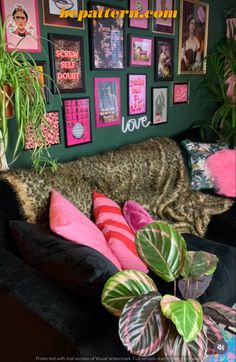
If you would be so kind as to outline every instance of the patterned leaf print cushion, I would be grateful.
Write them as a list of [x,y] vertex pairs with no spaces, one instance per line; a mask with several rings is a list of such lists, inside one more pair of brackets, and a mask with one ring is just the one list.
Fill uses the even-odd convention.
[[214,187],[213,180],[207,168],[206,161],[209,156],[220,150],[229,148],[227,144],[205,143],[193,142],[189,140],[185,140],[181,143],[187,152],[188,156],[188,162],[191,175],[191,186],[193,190],[198,190],[209,189]]

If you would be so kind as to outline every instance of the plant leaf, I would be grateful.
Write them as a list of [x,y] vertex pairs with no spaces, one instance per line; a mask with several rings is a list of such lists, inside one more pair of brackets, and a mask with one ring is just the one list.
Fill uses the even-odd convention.
[[186,244],[181,234],[170,225],[158,222],[154,222],[141,229],[136,233],[136,240],[135,240],[138,253],[144,262],[161,278],[168,282],[175,280],[180,274],[183,267],[186,250]]
[[213,274],[217,266],[218,258],[213,254],[202,251],[188,251],[186,254],[185,262],[181,275],[182,276],[186,278],[198,278],[204,275],[209,275]]
[[204,315],[211,317],[216,323],[221,323],[225,325],[226,326],[231,326],[235,328],[236,328],[236,310],[232,308],[216,302],[209,302],[203,304],[203,309]]
[[190,342],[194,340],[198,334],[202,327],[203,321],[203,313],[201,304],[198,301],[191,299],[184,301],[177,298],[173,299],[173,296],[165,295],[160,302],[162,313],[174,323],[178,332],[183,338],[185,342]]
[[176,328],[172,323],[167,339],[166,337],[163,348],[164,353],[168,361],[172,362],[189,361],[204,361],[207,354],[207,338],[206,334],[205,327],[199,332],[197,336],[192,342],[186,343],[182,337],[178,334]]
[[162,347],[165,339],[168,334],[169,326],[169,322],[161,313],[160,305],[161,295],[156,292],[151,292],[130,300],[125,306],[119,320],[119,332],[120,338],[123,344],[127,349],[131,353],[138,356],[150,356],[158,352]]
[[131,299],[140,295],[150,292],[155,291],[157,292],[157,288],[155,284],[150,277],[148,277],[144,272],[130,270],[126,270],[117,273],[108,280],[105,285],[103,290],[101,299],[104,307],[111,313],[116,316],[120,316],[121,313],[126,303]]
[[179,279],[178,282],[178,287],[184,299],[190,299],[188,298],[196,299],[203,294],[208,287],[211,282],[212,278],[212,275],[208,276],[209,275],[204,275],[197,279],[190,278],[184,279]]
[[225,339],[224,338],[221,332],[220,326],[219,328],[217,324],[212,320],[213,319],[207,316],[204,316],[203,319],[203,325],[205,326],[206,330],[207,337],[208,341],[207,348],[207,353],[210,354],[214,354],[216,353],[215,346],[216,343],[221,341]]

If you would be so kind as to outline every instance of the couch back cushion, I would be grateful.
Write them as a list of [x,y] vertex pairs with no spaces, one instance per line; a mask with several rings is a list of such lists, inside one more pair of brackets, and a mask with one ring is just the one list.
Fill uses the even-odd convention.
[[94,298],[100,298],[103,287],[108,278],[115,274],[119,270],[108,259],[94,249],[65,239],[53,233],[48,227],[36,224],[32,224],[22,221],[11,221],[10,225],[17,247],[23,258],[27,263],[37,268],[49,277],[55,280],[64,286],[72,290],[79,295]]
[[94,191],[93,196],[93,210],[96,223],[98,227],[103,233],[113,254],[117,257],[123,269],[139,270],[144,272],[148,271],[146,266],[138,256],[135,244],[135,235],[129,226],[124,217],[121,209],[119,205],[115,202],[103,194]]
[[68,200],[59,193],[57,191],[53,190],[51,194],[50,209],[49,220],[50,218],[50,227],[52,231],[61,236],[67,239],[82,245],[87,246],[92,248],[103,255],[111,262],[120,270],[121,266],[118,260],[113,254],[109,248],[103,234],[91,220],[87,217]]

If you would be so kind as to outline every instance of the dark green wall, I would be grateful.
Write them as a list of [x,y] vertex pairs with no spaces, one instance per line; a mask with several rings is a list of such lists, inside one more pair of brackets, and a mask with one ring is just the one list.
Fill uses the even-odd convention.
[[[195,90],[202,76],[197,75],[177,75],[177,64],[179,17],[176,21],[175,35],[169,37],[174,38],[175,52],[174,63],[175,61],[174,71],[175,69],[174,81],[190,81],[190,99],[189,104],[172,106],[172,86],[173,82],[154,82],[154,68],[137,68],[127,67],[125,71],[91,71],[89,66],[90,52],[89,47],[88,20],[85,21],[85,29],[81,30],[55,27],[43,25],[43,21],[41,1],[39,1],[41,30],[41,36],[47,39],[48,33],[53,33],[75,35],[81,35],[84,39],[85,74],[86,86],[86,92],[80,93],[63,94],[62,98],[84,97],[86,96],[90,97],[91,111],[92,137],[93,143],[82,145],[70,148],[65,148],[62,109],[59,96],[53,94],[51,104],[47,106],[48,110],[59,110],[60,116],[61,140],[61,144],[51,147],[52,156],[63,162],[76,159],[81,156],[104,152],[104,151],[116,148],[122,145],[135,142],[155,136],[170,136],[180,132],[188,127],[195,121],[209,118],[212,110],[209,108],[202,109],[202,104],[195,94]],[[106,77],[113,76],[119,76],[121,79],[121,96],[122,116],[125,116],[125,122],[133,116],[127,116],[127,73],[147,73],[147,115],[151,120],[151,87],[164,86],[168,87],[169,104],[168,115],[168,123],[161,125],[152,125],[147,128],[141,128],[131,133],[122,134],[121,126],[116,126],[100,128],[95,128],[93,89],[93,78],[96,76]],[[209,6],[209,28],[208,51],[212,50],[213,44],[223,37],[225,33],[225,21],[223,15],[224,9],[235,5],[234,0],[208,0]],[[126,41],[128,34],[156,37],[161,35],[151,32],[151,21],[148,31],[130,28],[126,25]],[[42,39],[42,45],[45,52],[33,54],[35,60],[43,60],[47,61],[47,71],[50,73],[48,46],[47,42]],[[30,152],[24,151],[18,159],[11,167],[30,167]],[[114,1],[110,1],[106,0],[105,4],[122,6],[128,10],[128,0]],[[10,120],[10,135],[13,140],[15,133],[14,124],[14,120]],[[179,9],[179,0],[177,0],[177,9]],[[87,0],[85,0],[85,9],[87,6]],[[7,155],[10,157],[10,150]]]

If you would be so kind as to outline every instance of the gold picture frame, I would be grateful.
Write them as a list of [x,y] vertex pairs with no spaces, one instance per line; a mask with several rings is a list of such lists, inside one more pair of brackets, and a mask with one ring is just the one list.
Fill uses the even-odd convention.
[[197,0],[180,0],[180,16],[179,39],[178,69],[178,74],[202,74],[206,73],[206,69],[205,58],[207,54],[208,36],[209,8],[209,4],[205,2]]

